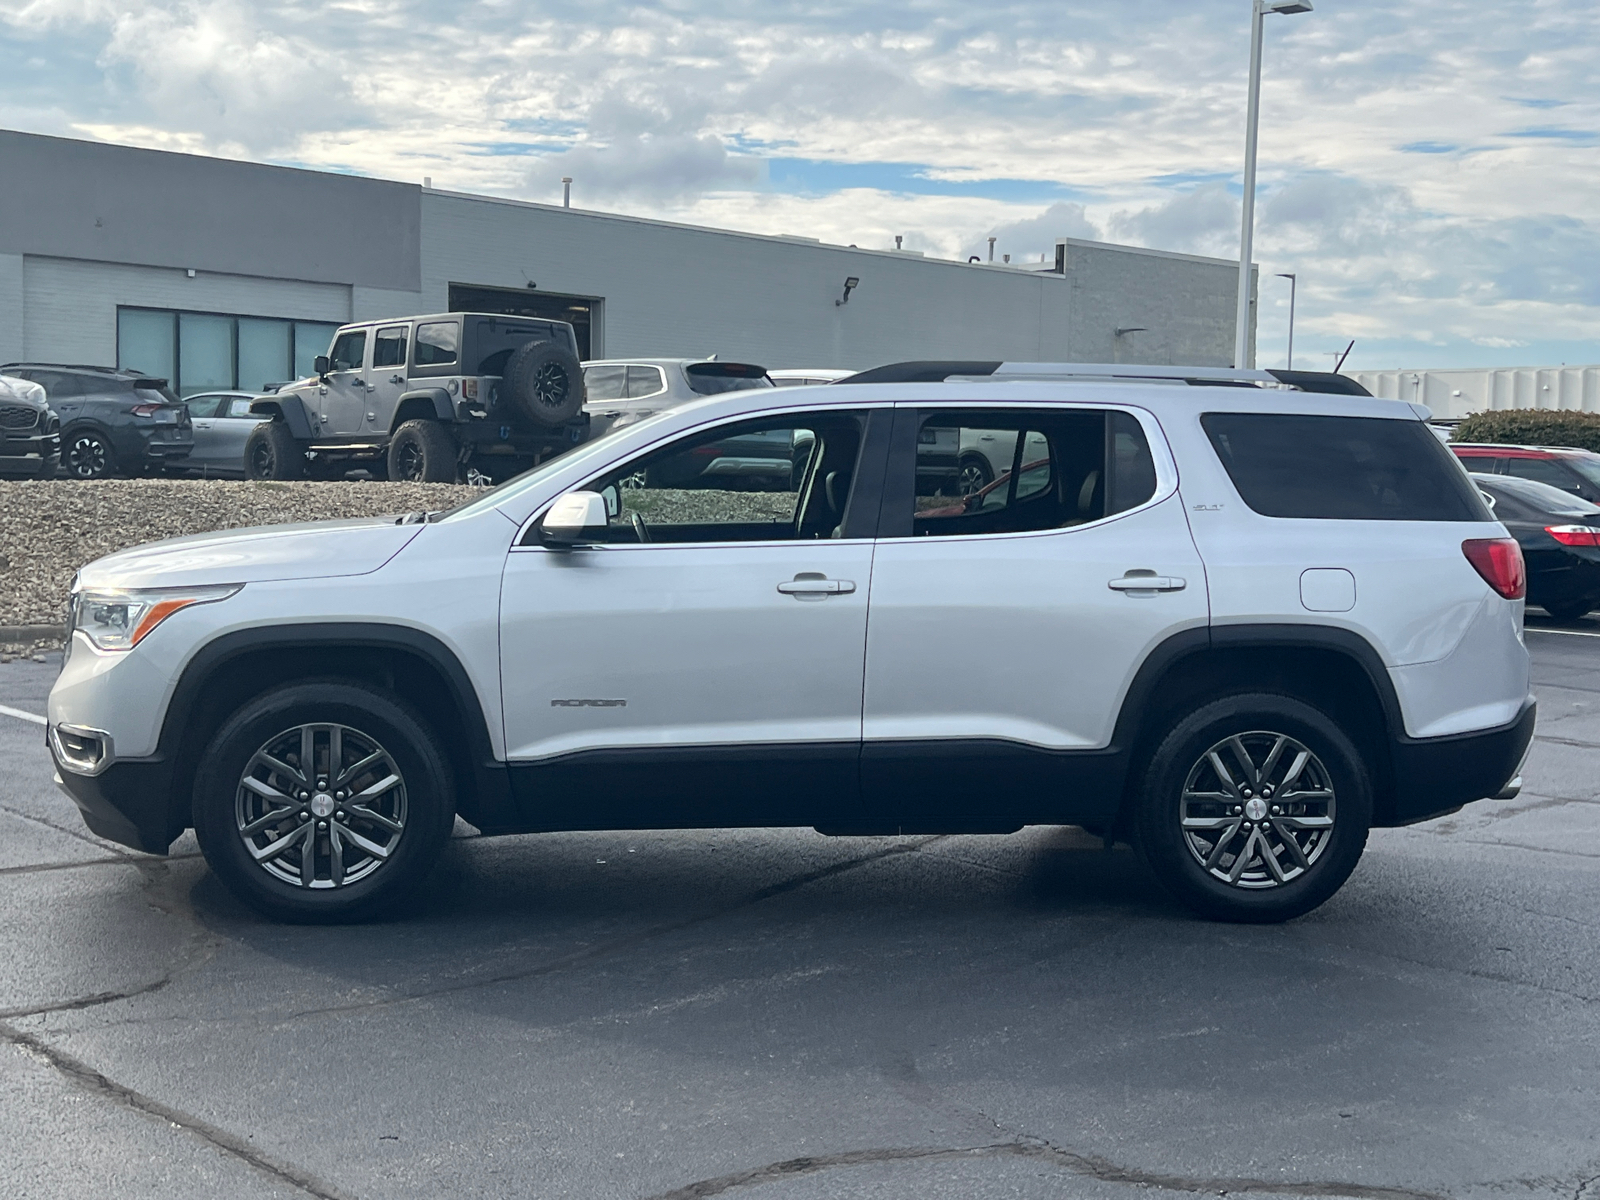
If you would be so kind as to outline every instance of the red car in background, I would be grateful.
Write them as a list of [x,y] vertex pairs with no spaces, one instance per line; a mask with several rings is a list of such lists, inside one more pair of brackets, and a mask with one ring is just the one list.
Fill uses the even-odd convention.
[[1594,503],[1600,503],[1600,454],[1576,448],[1523,446],[1466,443],[1450,445],[1450,449],[1460,458],[1471,472],[1512,476],[1549,485]]

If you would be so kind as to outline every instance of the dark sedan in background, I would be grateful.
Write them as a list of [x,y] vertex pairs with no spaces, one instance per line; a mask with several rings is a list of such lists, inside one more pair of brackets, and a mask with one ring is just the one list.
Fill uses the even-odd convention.
[[166,380],[151,378],[139,372],[102,367],[40,363],[16,363],[0,366],[0,373],[26,379],[42,386],[61,424],[61,472],[70,477],[87,480],[148,473],[178,464],[189,455],[193,442],[192,423],[187,409],[168,388]]
[[1473,480],[1490,501],[1495,515],[1519,543],[1527,566],[1527,602],[1541,606],[1556,619],[1572,620],[1600,607],[1600,506],[1548,484],[1507,476],[1473,473]]

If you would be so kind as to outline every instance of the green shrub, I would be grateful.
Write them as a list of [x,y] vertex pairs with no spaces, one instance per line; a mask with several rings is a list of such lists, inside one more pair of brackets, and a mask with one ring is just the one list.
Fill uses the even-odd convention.
[[1600,452],[1600,413],[1572,411],[1518,409],[1481,412],[1469,415],[1453,430],[1452,441],[1484,443],[1575,447]]

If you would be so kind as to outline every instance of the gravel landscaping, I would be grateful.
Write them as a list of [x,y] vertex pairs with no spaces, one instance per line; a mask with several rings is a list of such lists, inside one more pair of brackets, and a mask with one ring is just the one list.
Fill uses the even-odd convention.
[[[61,626],[70,579],[82,565],[126,547],[211,530],[444,509],[470,499],[479,489],[456,485],[361,482],[244,482],[152,479],[100,481],[0,481],[0,626]],[[796,499],[792,493],[651,490],[623,492],[623,507],[655,522],[688,522],[734,518],[748,521],[789,520]],[[0,637],[9,654],[52,642],[43,635],[25,639]]]
[[445,484],[402,484],[367,482],[244,482],[152,479],[99,481],[0,481],[0,626],[61,625],[70,578],[82,565],[116,551],[146,542],[212,530],[449,508],[476,494],[477,489]]

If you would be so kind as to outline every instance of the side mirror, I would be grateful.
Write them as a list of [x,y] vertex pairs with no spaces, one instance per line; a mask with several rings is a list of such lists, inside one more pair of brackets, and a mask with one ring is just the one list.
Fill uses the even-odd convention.
[[549,508],[540,522],[540,539],[544,544],[556,547],[570,547],[604,541],[608,525],[606,502],[600,493],[588,491],[577,491],[563,494]]
[[328,375],[332,368],[331,359],[326,355],[320,355],[315,357],[313,366],[316,374],[320,377]]

